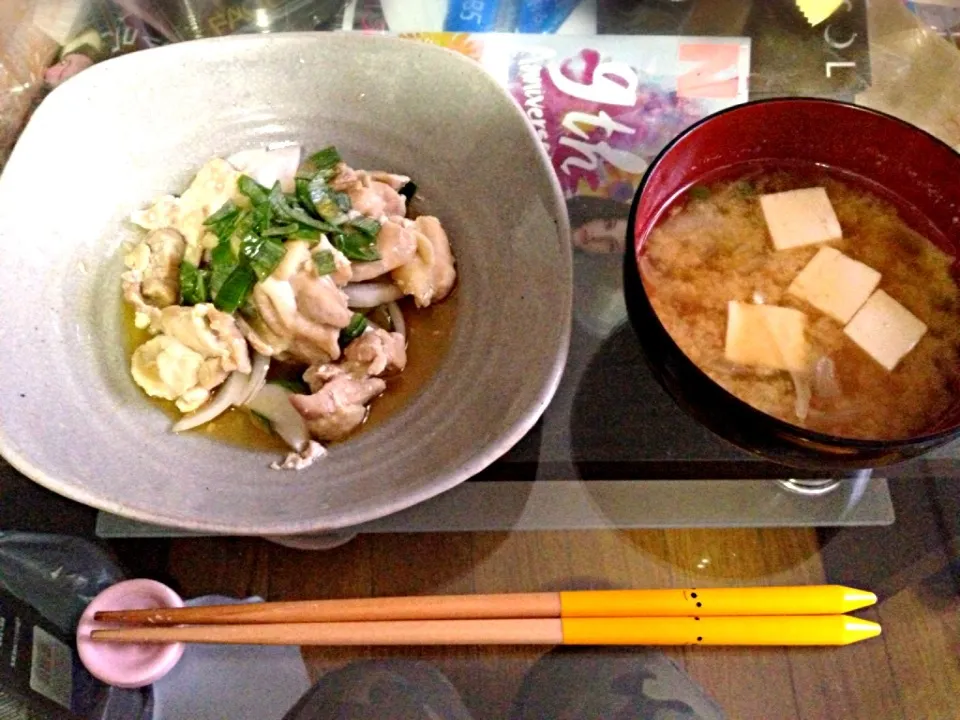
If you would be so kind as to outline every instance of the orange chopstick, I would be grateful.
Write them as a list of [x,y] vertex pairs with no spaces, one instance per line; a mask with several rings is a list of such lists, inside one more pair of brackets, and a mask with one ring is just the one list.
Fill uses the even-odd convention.
[[579,591],[515,594],[405,597],[260,603],[239,605],[111,611],[97,613],[95,620],[104,622],[158,626],[191,624],[208,625],[355,622],[401,620],[628,617],[687,617],[799,615],[827,615],[840,614],[875,604],[876,596],[872,593],[836,585],[777,587]]

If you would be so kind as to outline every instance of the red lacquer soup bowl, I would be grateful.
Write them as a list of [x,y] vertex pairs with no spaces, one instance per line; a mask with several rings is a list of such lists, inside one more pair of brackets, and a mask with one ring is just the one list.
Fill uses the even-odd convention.
[[955,258],[960,247],[960,156],[945,143],[907,123],[876,111],[836,101],[797,98],[760,101],[741,105],[712,116],[689,128],[661,152],[644,176],[631,211],[624,271],[626,300],[630,318],[653,374],[679,405],[710,430],[742,448],[783,464],[828,473],[883,465],[911,458],[960,437],[960,403],[931,422],[921,435],[895,440],[852,439],[815,432],[780,420],[741,401],[712,380],[685,355],[656,316],[640,273],[646,240],[660,219],[693,185],[747,173],[752,169],[785,167],[833,172],[858,182],[895,204],[903,220]]

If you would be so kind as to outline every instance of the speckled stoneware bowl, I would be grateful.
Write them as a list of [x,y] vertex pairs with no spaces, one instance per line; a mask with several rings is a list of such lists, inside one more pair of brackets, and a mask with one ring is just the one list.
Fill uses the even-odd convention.
[[[449,51],[412,41],[338,34],[289,34],[222,38],[149,50],[93,67],[52,93],[32,119],[0,180],[0,451],[15,467],[44,486],[76,500],[134,519],[190,529],[241,534],[296,534],[347,527],[398,511],[453,487],[493,462],[531,428],[553,395],[566,358],[571,318],[572,264],[564,201],[547,159],[518,107],[478,65]],[[460,271],[460,308],[452,347],[435,377],[402,410],[377,427],[331,449],[327,458],[301,473],[270,471],[271,454],[221,444],[197,434],[171,435],[169,419],[134,386],[126,365],[119,285],[121,243],[134,235],[125,218],[160,194],[181,191],[204,160],[240,149],[293,139],[312,149],[334,143],[354,166],[384,168],[415,177],[429,211],[442,217],[454,244]]]

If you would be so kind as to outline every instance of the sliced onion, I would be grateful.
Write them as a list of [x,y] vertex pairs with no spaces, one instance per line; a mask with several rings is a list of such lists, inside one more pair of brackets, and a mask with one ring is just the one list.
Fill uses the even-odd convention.
[[261,148],[241,151],[230,156],[227,160],[235,169],[249,176],[265,187],[270,188],[279,180],[283,192],[293,192],[295,188],[295,176],[300,163],[301,153],[301,146],[297,144],[292,144],[273,148]]
[[807,372],[795,372],[791,371],[790,374],[794,383],[796,392],[795,407],[796,416],[801,421],[805,421],[809,413],[812,393],[812,384],[811,375]]
[[393,327],[394,331],[406,337],[406,325],[402,311],[396,302],[391,302],[386,305]]
[[830,399],[838,397],[842,395],[842,389],[836,376],[836,370],[834,361],[829,356],[821,356],[814,365],[813,393],[821,398]]
[[235,405],[245,405],[265,384],[270,365],[270,357],[260,353],[254,352],[252,368],[247,385],[243,394]]
[[266,418],[272,425],[274,431],[293,449],[298,452],[303,452],[308,446],[310,439],[306,425],[303,419],[290,402],[290,397],[294,394],[280,385],[269,383],[263,386],[245,406]]
[[348,304],[351,309],[363,309],[372,308],[399,300],[403,295],[402,291],[391,283],[371,282],[367,283],[355,283],[346,285],[343,290],[348,297]]
[[248,386],[249,375],[238,372],[233,372],[212,400],[195,412],[182,418],[172,428],[173,432],[178,433],[193,429],[212,421],[238,403]]

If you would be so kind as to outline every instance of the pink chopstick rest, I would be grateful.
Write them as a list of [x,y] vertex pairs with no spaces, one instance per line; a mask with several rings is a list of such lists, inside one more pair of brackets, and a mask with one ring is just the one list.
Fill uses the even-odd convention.
[[153,580],[138,579],[121,582],[109,588],[94,598],[81,617],[77,630],[77,646],[80,659],[91,674],[106,684],[122,688],[137,688],[149,685],[166,675],[179,662],[184,650],[184,643],[150,644],[97,642],[91,638],[91,631],[118,627],[114,624],[95,621],[94,616],[97,612],[114,610],[183,607],[183,600],[170,588]]

